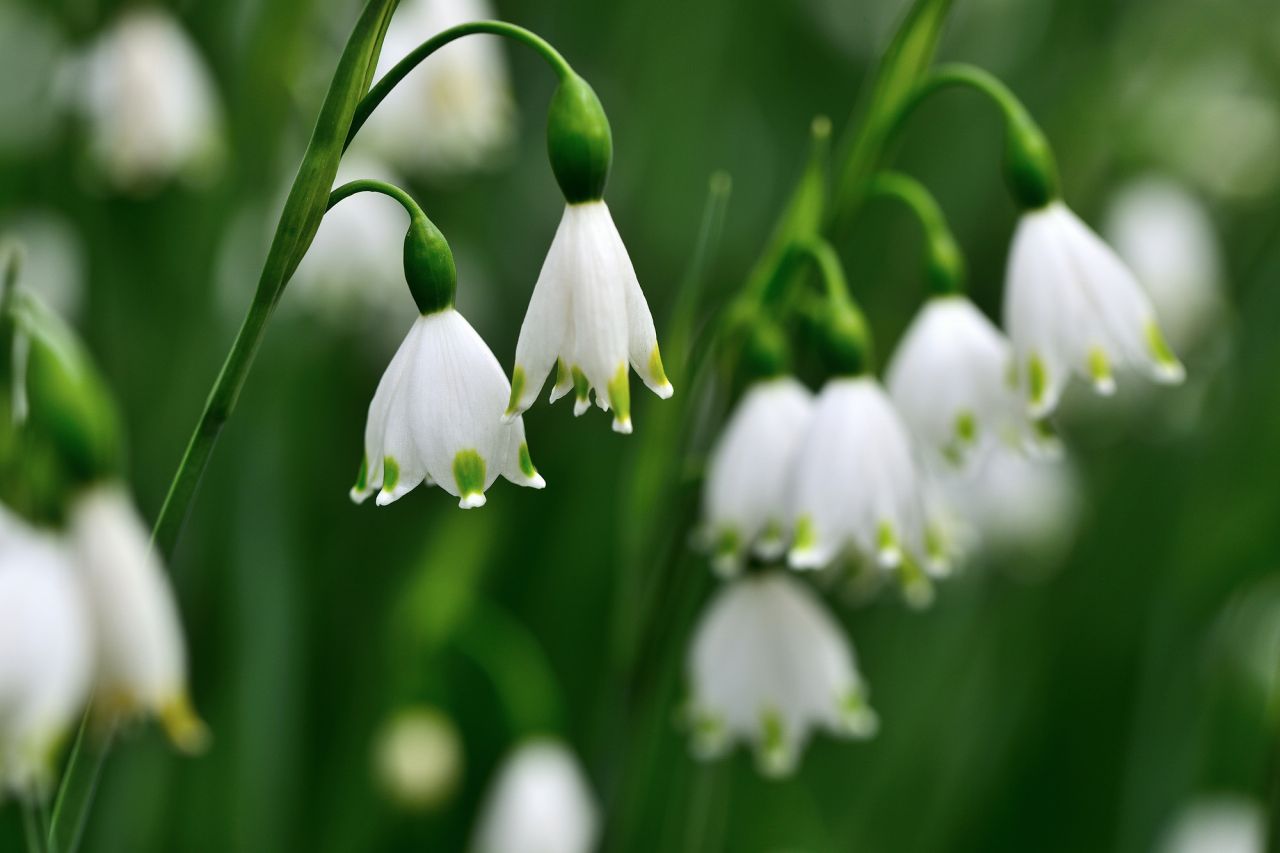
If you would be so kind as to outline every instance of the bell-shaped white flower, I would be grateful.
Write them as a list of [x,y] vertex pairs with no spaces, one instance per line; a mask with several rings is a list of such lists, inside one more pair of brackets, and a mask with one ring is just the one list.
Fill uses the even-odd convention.
[[[472,37],[456,40],[437,51],[389,94],[357,138],[356,147],[374,152],[405,173],[443,176],[480,170],[493,165],[510,147],[514,139],[516,114],[507,65],[499,38]],[[399,5],[386,34],[375,77],[380,78],[396,63],[430,37],[455,25],[497,17],[487,0],[405,0]]]
[[1114,252],[1059,200],[1023,214],[1014,237],[1008,265],[1005,298],[1005,325],[1014,347],[1018,377],[1033,416],[1044,416],[1054,410],[1071,372],[1090,380],[1100,394],[1111,394],[1115,387],[1113,367],[1123,366],[1144,372],[1160,383],[1178,383],[1184,378],[1184,370],[1165,340],[1152,305],[1130,271]]
[[894,354],[886,374],[887,387],[894,404],[923,449],[951,463],[963,463],[973,450],[989,446],[995,440],[1015,442],[1026,432],[1025,421],[1012,378],[1012,350],[1006,338],[968,298],[961,296],[939,296],[930,299],[915,317]]
[[550,397],[553,402],[573,390],[576,396],[575,415],[581,415],[588,407],[592,390],[599,408],[614,411],[613,430],[623,433],[631,433],[628,362],[657,396],[667,399],[674,393],[662,367],[653,320],[629,256],[604,201],[568,204],[538,278],[518,340],[508,419],[529,409],[554,366],[558,375]]
[[845,737],[869,737],[877,730],[877,718],[866,702],[866,689],[857,670],[853,651],[840,627],[814,595],[800,581],[780,570],[734,580],[722,587],[698,623],[688,661],[695,752],[707,759],[722,754],[738,739],[754,748],[761,772],[778,776],[793,771],[813,729],[821,729]]
[[1123,186],[1112,199],[1103,232],[1120,257],[1127,263],[1153,302],[1170,343],[1177,351],[1192,350],[1222,317],[1224,309],[1224,266],[1216,233],[1204,205],[1191,193],[1172,180],[1146,176]]
[[154,6],[125,12],[95,43],[79,68],[82,107],[87,121],[92,157],[117,189],[133,191],[146,190],[175,176],[196,172],[212,163],[219,153],[220,109],[211,75],[191,39],[170,14]]
[[546,484],[533,465],[525,439],[522,418],[504,422],[502,416],[510,389],[505,375],[486,343],[452,306],[417,318],[381,379],[370,406],[365,436],[365,455],[351,498],[359,503],[378,490],[377,505],[388,505],[421,483],[436,484],[459,499],[463,509],[485,505],[485,492],[499,474],[519,485],[542,489]]
[[461,740],[452,721],[437,710],[425,707],[414,707],[400,711],[383,725],[374,746],[374,770],[376,779],[383,791],[400,807],[412,810],[429,810],[443,804],[453,793],[462,775],[463,755]]
[[913,570],[922,565],[935,573],[945,573],[950,563],[940,530],[930,521],[925,478],[916,458],[909,433],[882,386],[866,375],[829,379],[819,395],[809,428],[799,447],[793,493],[793,542],[788,559],[794,568],[822,568],[849,551],[859,558],[876,560],[883,568]]
[[65,549],[54,539],[38,534],[5,513],[7,518],[0,532],[0,787],[26,796],[41,796],[47,792],[54,750],[78,718],[91,686],[93,657],[91,622],[81,582]]
[[1266,815],[1254,801],[1236,795],[1215,795],[1194,801],[1181,812],[1166,832],[1157,849],[1162,853],[1262,853],[1266,848]]
[[471,848],[472,853],[587,853],[595,849],[600,829],[600,818],[596,800],[575,757],[564,745],[552,739],[535,739],[522,745],[506,758],[488,792]]
[[783,555],[789,535],[789,486],[798,445],[807,428],[813,408],[813,394],[797,380],[787,376],[758,381],[747,390],[733,412],[711,452],[703,496],[704,533],[714,550],[713,565],[723,576],[736,573],[748,548],[764,559],[775,559]]
[[90,488],[75,499],[69,513],[72,542],[84,574],[96,634],[97,662],[95,708],[116,720],[142,713],[157,715],[174,745],[186,751],[200,750],[208,734],[190,705],[187,681],[186,646],[175,599],[166,571],[150,543],[150,536],[127,494],[119,485],[107,484]]

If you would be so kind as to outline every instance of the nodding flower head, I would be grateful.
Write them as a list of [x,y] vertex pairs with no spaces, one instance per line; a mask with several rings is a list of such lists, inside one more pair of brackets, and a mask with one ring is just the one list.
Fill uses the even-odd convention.
[[565,746],[555,740],[541,738],[528,741],[515,749],[504,761],[486,796],[479,823],[470,849],[475,853],[588,853],[596,847],[600,826],[599,808],[576,758]]

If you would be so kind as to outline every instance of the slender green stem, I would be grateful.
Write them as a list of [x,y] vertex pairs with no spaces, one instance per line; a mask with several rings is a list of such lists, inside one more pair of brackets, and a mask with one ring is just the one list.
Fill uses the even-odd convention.
[[390,197],[399,202],[412,217],[426,217],[421,208],[409,194],[395,185],[375,179],[359,179],[347,183],[333,190],[330,194],[327,209],[331,209],[343,200],[361,192],[370,192],[379,193]]
[[925,241],[926,269],[932,291],[939,295],[962,294],[965,290],[965,264],[964,257],[939,205],[930,192],[916,179],[898,172],[884,171],[873,176],[868,186],[868,200],[879,198],[889,199],[902,203],[914,214],[922,228]]
[[46,849],[43,843],[34,804],[29,797],[23,797],[21,808],[25,840],[28,853],[45,853]]
[[428,39],[408,54],[382,77],[369,91],[357,108],[346,141],[348,146],[369,117],[377,107],[398,84],[419,64],[436,51],[453,41],[466,36],[477,34],[488,34],[506,37],[531,47],[551,64],[561,81],[575,74],[570,65],[556,49],[538,35],[524,28],[506,22],[490,20],[462,24],[443,31]]
[[485,599],[479,599],[455,639],[456,645],[489,679],[506,714],[513,737],[560,730],[564,719],[558,686],[552,669],[536,637],[497,604]]
[[818,271],[824,292],[831,303],[856,305],[848,285],[841,261],[833,246],[825,239],[818,237],[793,244],[794,257],[798,260],[810,260]]

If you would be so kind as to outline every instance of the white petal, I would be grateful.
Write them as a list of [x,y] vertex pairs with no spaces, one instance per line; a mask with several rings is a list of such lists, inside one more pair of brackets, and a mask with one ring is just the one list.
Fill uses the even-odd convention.
[[[575,218],[571,214],[574,207],[568,206],[562,218],[534,288],[518,339],[513,380],[519,387],[519,397],[511,401],[507,416],[511,417],[526,410],[532,405],[559,356],[568,355],[563,348],[571,340],[572,280],[573,256],[576,250]],[[567,367],[573,364],[566,359]]]
[[380,380],[369,409],[365,433],[365,454],[360,481],[351,489],[351,499],[360,504],[383,485],[384,442],[388,418],[393,400],[397,398],[407,364],[412,360],[412,354],[417,345],[416,336],[417,327],[416,323],[410,329]]
[[548,739],[529,740],[513,752],[503,763],[485,798],[472,850],[478,853],[588,853],[594,849],[599,835],[600,821],[598,806],[576,759],[561,743]]

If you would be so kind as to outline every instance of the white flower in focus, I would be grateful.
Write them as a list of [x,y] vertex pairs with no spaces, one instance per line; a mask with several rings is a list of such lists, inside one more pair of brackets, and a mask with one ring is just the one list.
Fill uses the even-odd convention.
[[[489,168],[512,143],[515,130],[515,110],[506,61],[497,37],[472,37],[454,41],[433,54],[396,87],[370,118],[358,137],[357,146],[365,146],[403,171],[416,174],[447,175]],[[386,35],[375,78],[381,78],[396,63],[430,37],[455,25],[496,17],[486,0],[404,0],[394,15]]]
[[573,390],[576,398],[575,416],[587,410],[593,389],[598,407],[614,411],[613,430],[622,433],[631,433],[628,363],[659,398],[666,399],[674,393],[662,367],[653,320],[629,256],[604,201],[568,204],[537,281],[518,340],[508,418],[530,408],[554,365],[558,374],[550,397],[553,402]]
[[1263,853],[1266,846],[1265,815],[1255,803],[1242,797],[1221,796],[1193,802],[1183,810],[1165,836],[1159,848],[1160,853]]
[[163,565],[151,546],[149,534],[127,494],[119,485],[95,485],[77,497],[70,510],[70,537],[83,571],[96,631],[97,664],[95,706],[113,718],[126,718],[137,713],[157,715],[174,745],[187,752],[200,750],[208,734],[191,707],[188,693],[186,647],[175,598]]
[[745,550],[751,549],[763,559],[776,559],[784,553],[790,519],[787,500],[797,447],[807,427],[813,408],[813,395],[801,383],[789,376],[758,381],[748,389],[728,420],[710,455],[704,494],[704,527],[714,550],[714,566],[722,575],[734,574],[740,567]]
[[1028,430],[1011,377],[1012,350],[1006,338],[968,298],[961,296],[942,296],[930,298],[914,319],[893,356],[886,373],[886,385],[896,407],[922,447],[951,463],[965,463],[973,450],[990,446],[995,441],[1017,442]]
[[694,749],[701,757],[710,758],[724,753],[737,738],[753,745],[761,772],[775,776],[793,771],[813,729],[823,729],[839,736],[870,737],[878,727],[876,717],[866,703],[866,690],[857,671],[853,651],[839,626],[802,582],[779,570],[738,579],[722,587],[700,621],[689,654]]
[[461,776],[463,759],[461,742],[456,728],[447,717],[432,708],[419,707],[402,710],[384,724],[374,746],[374,770],[380,786],[398,805],[413,810],[427,810],[440,805],[453,793]]
[[1072,372],[1091,380],[1096,391],[1107,396],[1115,391],[1114,366],[1123,366],[1144,372],[1160,383],[1179,383],[1184,377],[1183,367],[1168,347],[1151,304],[1131,272],[1113,251],[1060,201],[1023,214],[1015,234],[1009,260],[1005,296],[1005,325],[1014,347],[1018,377],[1033,416],[1042,417],[1053,411]]
[[539,739],[524,743],[506,758],[487,794],[471,849],[473,853],[588,853],[595,848],[601,822],[595,799],[574,756],[565,746],[554,740]]
[[421,483],[436,484],[459,499],[462,509],[485,505],[485,492],[499,474],[519,485],[542,489],[546,484],[534,467],[525,440],[522,418],[504,422],[501,416],[510,390],[506,377],[488,346],[456,309],[449,308],[418,317],[384,373],[370,406],[365,436],[365,455],[351,498],[359,503],[378,490],[377,505],[391,503]]
[[1104,228],[1107,239],[1133,271],[1156,308],[1171,345],[1179,351],[1191,351],[1223,316],[1224,267],[1215,230],[1206,209],[1193,195],[1171,180],[1149,177],[1129,182],[1113,198]]
[[909,572],[921,564],[937,575],[950,567],[946,548],[929,516],[926,484],[906,428],[880,384],[871,377],[861,376],[830,379],[819,394],[811,424],[800,446],[794,483],[793,512],[794,538],[788,561],[795,568],[822,568],[849,550],[861,558],[876,560],[885,570],[900,567]]
[[90,621],[81,585],[67,553],[57,541],[30,530],[6,512],[0,532],[0,794],[5,788],[20,794],[39,797],[47,793],[55,749],[77,721],[91,685],[93,657]]
[[117,190],[147,191],[175,176],[190,174],[210,165],[219,153],[220,111],[214,84],[202,57],[180,24],[167,12],[151,7],[126,12],[98,39],[82,62],[78,77],[81,105],[88,123],[91,155]]

